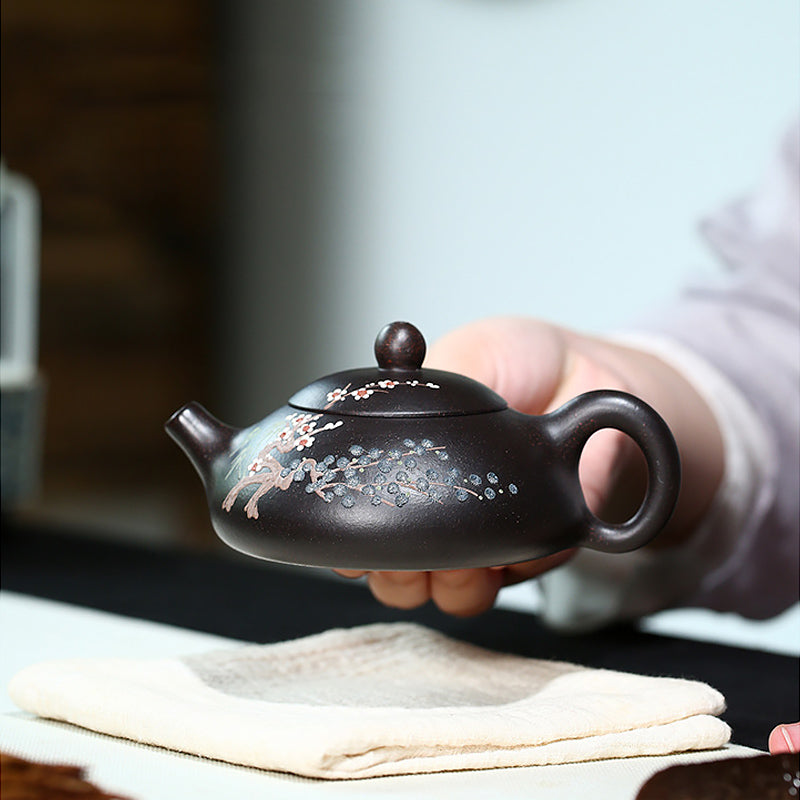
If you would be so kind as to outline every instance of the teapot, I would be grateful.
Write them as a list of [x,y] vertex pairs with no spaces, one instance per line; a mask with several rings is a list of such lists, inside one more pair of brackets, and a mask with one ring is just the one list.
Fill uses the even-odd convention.
[[[530,560],[577,546],[616,554],[640,547],[654,538],[668,521],[677,502],[681,466],[675,440],[663,419],[641,399],[619,391],[601,390],[581,394],[549,414],[534,416],[512,410],[501,397],[485,385],[461,375],[422,367],[426,346],[420,330],[407,322],[395,322],[381,329],[374,344],[377,367],[335,373],[309,384],[263,420],[241,431],[221,423],[195,401],[172,415],[164,426],[195,467],[205,485],[213,528],[224,543],[250,556],[296,565],[367,570],[431,570],[494,566]],[[648,465],[648,488],[638,511],[626,522],[610,524],[588,510],[577,475],[581,452],[589,437],[602,428],[616,428],[631,437],[641,449]]]

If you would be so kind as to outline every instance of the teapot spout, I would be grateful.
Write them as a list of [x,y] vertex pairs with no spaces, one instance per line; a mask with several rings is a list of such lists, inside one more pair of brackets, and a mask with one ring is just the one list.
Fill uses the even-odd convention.
[[174,413],[165,424],[165,429],[170,436],[180,447],[189,459],[205,484],[210,475],[211,465],[219,455],[228,452],[233,438],[238,430],[219,421],[197,402],[190,402]]

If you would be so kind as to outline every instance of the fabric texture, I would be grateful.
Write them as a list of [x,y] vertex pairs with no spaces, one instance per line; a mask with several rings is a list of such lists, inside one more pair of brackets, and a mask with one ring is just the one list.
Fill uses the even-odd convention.
[[560,629],[589,630],[622,618],[630,618],[675,606],[693,606],[736,612],[756,620],[775,616],[797,602],[800,595],[800,514],[798,480],[800,457],[800,124],[795,124],[785,137],[774,163],[758,190],[745,199],[733,203],[703,224],[703,234],[728,271],[719,279],[688,287],[674,303],[644,319],[633,331],[616,338],[657,355],[683,374],[705,399],[718,420],[725,448],[725,476],[709,513],[682,551],[665,549],[653,554],[646,550],[611,556],[584,550],[563,567],[541,578],[544,599],[543,620]]
[[13,701],[26,711],[112,735],[237,764],[322,778],[356,778],[453,770],[540,765],[719,748],[729,740],[730,728],[716,716],[724,710],[724,698],[714,689],[697,681],[643,676],[492,652],[410,623],[391,623],[333,630],[294,641],[230,649],[178,659],[75,659],[34,664],[14,676],[8,689]]

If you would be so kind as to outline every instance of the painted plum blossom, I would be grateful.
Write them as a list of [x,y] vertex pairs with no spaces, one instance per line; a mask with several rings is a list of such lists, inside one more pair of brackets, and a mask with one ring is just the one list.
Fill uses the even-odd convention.
[[[328,431],[345,424],[340,420],[317,427],[322,414],[293,414],[287,416],[285,426],[264,445],[223,501],[223,509],[230,512],[236,500],[245,489],[256,487],[244,506],[248,518],[259,518],[259,499],[274,490],[285,491],[303,486],[304,492],[328,503],[338,502],[346,509],[365,503],[393,508],[402,508],[413,498],[432,503],[443,504],[449,501],[465,502],[469,500],[494,501],[500,494],[517,495],[518,487],[512,483],[503,486],[495,471],[482,474],[463,470],[452,464],[446,445],[438,445],[428,438],[417,440],[405,438],[395,446],[383,449],[350,443],[344,454],[329,452],[322,457],[294,456],[318,445],[317,438]],[[250,446],[246,444],[234,461],[234,467],[244,471],[241,459]]]
[[[294,452],[301,452],[313,446],[318,436],[343,424],[342,420],[332,421],[317,427],[322,414],[304,414],[294,413],[287,416],[285,426],[261,448],[255,459],[247,468],[247,473],[240,478],[223,501],[223,508],[228,512],[241,491],[249,486],[257,487],[244,508],[248,517],[258,518],[258,502],[261,497],[275,488],[285,491],[293,482],[298,480],[298,469],[302,469],[300,480],[306,472],[310,472],[310,465],[316,465],[314,459],[293,459],[287,467],[280,459]],[[232,470],[240,467],[241,457],[249,446],[247,442],[238,455],[234,457]]]
[[422,383],[416,380],[406,381],[398,381],[390,379],[375,381],[356,388],[351,388],[351,383],[343,387],[338,387],[328,392],[326,398],[328,402],[324,407],[325,410],[330,409],[334,404],[344,401],[349,397],[357,401],[367,399],[375,393],[387,393],[396,387],[402,385],[413,387],[417,387],[434,390],[438,390],[440,386],[432,382]]

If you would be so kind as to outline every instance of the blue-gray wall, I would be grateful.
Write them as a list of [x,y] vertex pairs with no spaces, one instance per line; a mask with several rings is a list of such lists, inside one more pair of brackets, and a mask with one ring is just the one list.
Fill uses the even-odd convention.
[[756,181],[779,135],[798,109],[800,53],[800,6],[793,0],[758,3],[735,0],[318,0],[240,0],[232,4],[228,38],[229,129],[227,163],[230,215],[220,318],[220,369],[229,419],[240,424],[251,422],[318,374],[371,362],[374,333],[386,322],[401,317],[417,323],[430,339],[475,317],[506,312],[537,315],[589,330],[608,330],[673,291],[687,276],[716,268],[695,234],[696,219]]

